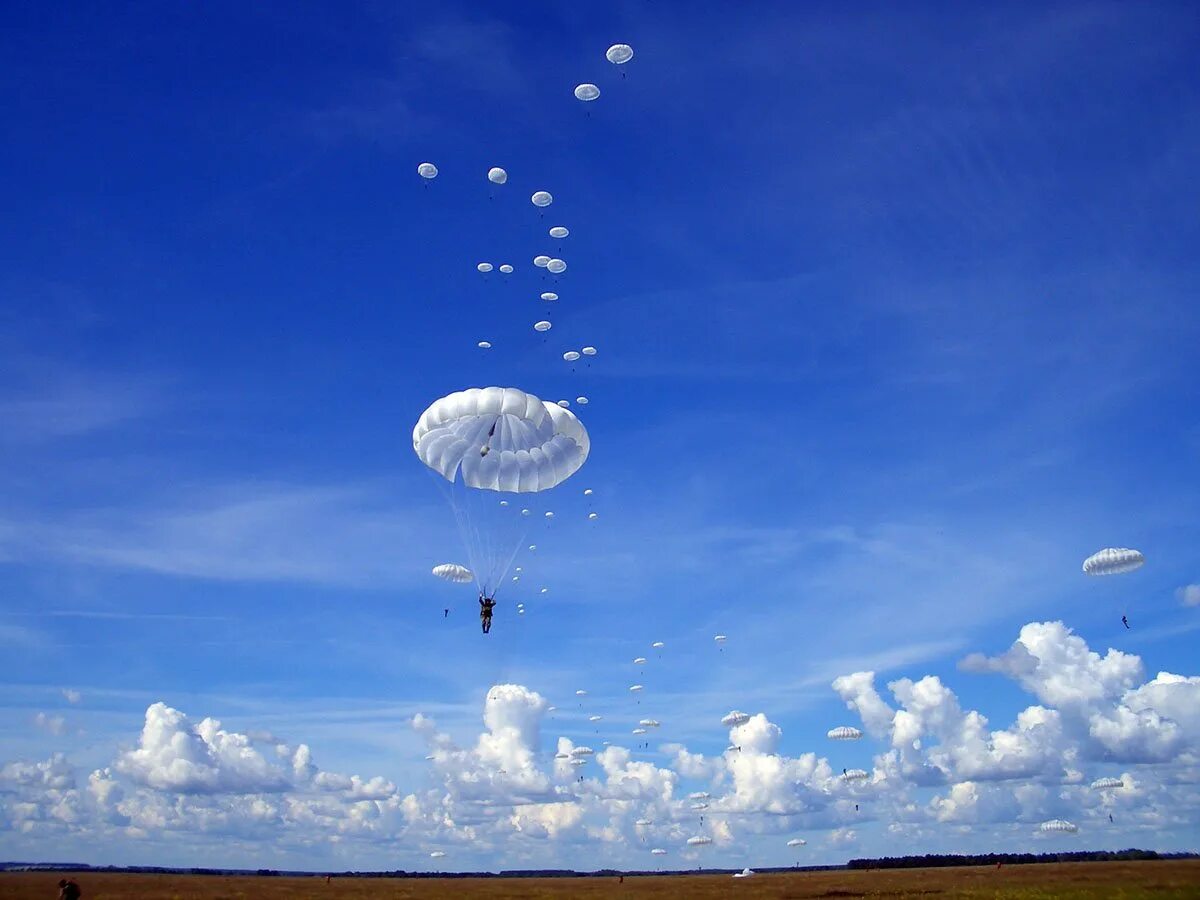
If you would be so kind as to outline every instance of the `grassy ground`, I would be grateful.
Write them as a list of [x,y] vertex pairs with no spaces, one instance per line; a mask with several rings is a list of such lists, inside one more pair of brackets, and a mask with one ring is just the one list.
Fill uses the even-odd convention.
[[[80,874],[75,876],[87,900],[135,899],[144,900],[360,900],[380,898],[435,900],[465,897],[504,900],[511,898],[685,898],[689,900],[756,898],[775,900],[862,897],[895,898],[990,898],[1020,900],[1040,898],[1122,898],[1200,898],[1200,861],[1109,862],[980,867],[772,874],[736,880],[728,876],[654,876],[618,878],[536,879],[383,879],[335,878],[327,885],[323,878],[241,877],[173,875]],[[55,900],[60,873],[0,873],[0,900]]]

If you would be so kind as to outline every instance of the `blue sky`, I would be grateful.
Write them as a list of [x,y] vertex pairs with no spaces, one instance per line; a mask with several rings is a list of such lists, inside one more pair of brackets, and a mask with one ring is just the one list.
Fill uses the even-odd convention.
[[[786,864],[797,835],[811,863],[888,853],[1056,846],[1031,834],[1043,818],[1080,820],[1080,846],[1196,847],[1200,818],[1167,802],[1196,787],[1200,724],[1183,713],[1200,681],[1143,689],[1159,672],[1196,676],[1198,384],[1198,26],[1187,4],[840,8],[835,5],[626,4],[601,7],[446,5],[419,10],[373,4],[84,10],[46,3],[15,8],[0,43],[7,182],[0,232],[0,837],[0,858],[70,856],[89,862],[416,868],[650,864],[649,844],[670,849],[665,864]],[[472,591],[433,581],[429,566],[462,557],[450,510],[410,448],[411,425],[433,399],[466,386],[515,385],[550,400],[584,395],[593,451],[582,471],[537,504],[558,516],[533,528],[522,619],[502,605],[490,637],[478,634]],[[861,723],[833,679],[869,670],[884,701],[912,710],[885,685],[930,676],[1024,746],[979,762],[941,694],[921,741],[940,782],[922,783],[893,722],[849,747],[825,740],[828,727]],[[647,714],[664,722],[647,752],[590,763],[582,788],[556,773],[555,740],[634,747],[630,726]],[[987,674],[957,667],[970,652],[999,658],[1019,637],[1071,649],[1028,682],[1015,667]],[[1148,565],[1121,579],[1085,579],[1081,559],[1106,545],[1141,548]],[[690,852],[687,792],[712,792],[714,846]],[[724,760],[731,708],[764,714],[744,737],[754,765]],[[1085,783],[1112,774],[1130,778],[1111,826]],[[835,774],[853,764],[873,773],[854,816]],[[1062,712],[1064,725],[1027,731],[1016,716],[1033,703]],[[555,285],[529,262],[544,251],[570,263]],[[616,40],[636,48],[624,78],[602,55]],[[209,716],[251,748],[240,756],[198,723]],[[600,351],[572,372],[560,353],[589,343]],[[585,107],[570,92],[582,80],[598,83],[603,96]],[[491,189],[483,175],[492,164],[508,169],[509,183]],[[512,276],[475,272],[479,260],[515,265]],[[365,793],[331,773],[388,781]],[[543,216],[527,200],[539,188],[556,198]],[[619,784],[641,778],[646,795],[624,800]],[[426,159],[442,172],[427,186],[414,171]],[[652,831],[630,824],[654,805]],[[294,762],[304,743],[320,771]]]

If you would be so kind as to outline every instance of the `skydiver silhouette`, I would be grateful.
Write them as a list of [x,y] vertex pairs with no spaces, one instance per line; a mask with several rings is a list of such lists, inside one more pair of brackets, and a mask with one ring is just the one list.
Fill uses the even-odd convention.
[[1112,814],[1109,814],[1109,819],[1110,823],[1113,823],[1114,821]]
[[496,604],[494,599],[485,597],[481,591],[479,598],[481,624],[483,634],[489,634],[492,622],[493,610]]
[[844,776],[847,775],[847,770],[845,767],[843,770],[843,774]]
[[448,608],[444,608],[444,618],[448,617]]
[[1122,614],[1121,620],[1124,626],[1128,629],[1130,629],[1130,626],[1127,620],[1127,616]]
[[856,812],[859,811],[859,805],[857,804],[855,804],[855,810]]

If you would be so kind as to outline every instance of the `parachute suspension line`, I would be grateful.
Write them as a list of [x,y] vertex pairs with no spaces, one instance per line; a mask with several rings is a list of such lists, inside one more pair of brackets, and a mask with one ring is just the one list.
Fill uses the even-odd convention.
[[469,530],[470,526],[466,519],[466,512],[455,496],[455,484],[446,482],[431,470],[427,470],[444,496],[454,515],[460,539],[468,556],[468,562],[478,586],[479,580],[479,561],[475,552],[476,543],[471,540]]

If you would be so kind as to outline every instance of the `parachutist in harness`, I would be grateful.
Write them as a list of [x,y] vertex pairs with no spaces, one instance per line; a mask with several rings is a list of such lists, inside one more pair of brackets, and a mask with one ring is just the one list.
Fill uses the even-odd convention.
[[1109,819],[1110,823],[1113,823],[1114,821],[1112,814],[1109,814]]
[[1124,626],[1128,629],[1130,629],[1130,626],[1127,620],[1127,616],[1122,614],[1121,620]]
[[444,618],[448,617],[448,608],[444,608]]
[[496,604],[493,598],[487,598],[481,593],[479,597],[481,625],[484,634],[488,634],[491,628],[493,611]]

